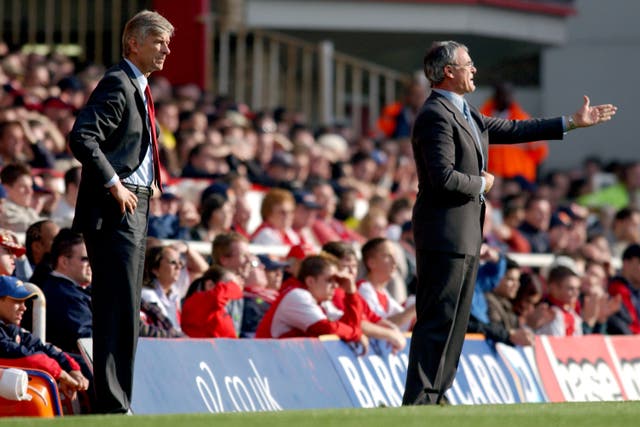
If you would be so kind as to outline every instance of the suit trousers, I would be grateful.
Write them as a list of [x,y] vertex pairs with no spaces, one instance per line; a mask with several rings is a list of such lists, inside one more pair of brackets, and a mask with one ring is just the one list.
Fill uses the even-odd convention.
[[403,405],[430,404],[439,403],[447,389],[451,386],[455,377],[469,318],[471,302],[477,274],[479,255],[467,255],[436,251],[416,250],[418,284],[416,298],[417,321],[413,329],[405,390],[403,398]]
[[93,361],[94,380],[95,384],[97,413],[125,413],[130,409],[132,394],[134,363],[139,329],[141,289],[143,278],[150,191],[137,193],[138,201],[137,208],[133,213],[127,212],[124,215],[110,193],[105,194],[103,215],[96,230],[84,233],[88,255],[92,269]]

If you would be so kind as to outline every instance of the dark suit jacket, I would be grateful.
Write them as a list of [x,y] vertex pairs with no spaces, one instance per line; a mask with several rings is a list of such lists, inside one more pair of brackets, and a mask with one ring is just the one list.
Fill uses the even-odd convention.
[[92,337],[92,314],[90,290],[81,288],[65,278],[49,274],[40,287],[45,295],[47,306],[46,314],[47,332],[47,340],[67,352],[79,353],[77,342],[78,338]]
[[[421,109],[416,119],[413,132],[412,143],[419,179],[419,191],[414,209],[413,224],[416,247],[420,250],[432,250],[477,255],[481,240],[481,220],[482,206],[479,195],[481,188],[481,156],[471,128],[461,111],[445,97],[433,91]],[[563,135],[562,118],[512,121],[484,116],[471,106],[471,113],[481,134],[482,154],[487,160],[489,143],[506,144],[539,140],[561,139]]]
[[86,107],[80,111],[69,137],[70,148],[74,155],[82,164],[82,177],[79,190],[74,221],[74,229],[81,231],[96,229],[104,212],[103,205],[106,189],[104,185],[116,174],[122,179],[132,174],[142,162],[150,143],[150,130],[146,123],[146,111],[144,103],[144,95],[137,85],[133,72],[127,63],[123,61],[109,69],[89,98]]

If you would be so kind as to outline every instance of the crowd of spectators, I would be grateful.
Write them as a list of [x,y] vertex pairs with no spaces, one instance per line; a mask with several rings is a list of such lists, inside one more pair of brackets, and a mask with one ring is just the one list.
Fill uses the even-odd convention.
[[[401,103],[387,110],[383,129],[356,136],[345,126],[315,127],[299,113],[282,108],[258,112],[225,96],[214,96],[193,85],[174,87],[165,78],[153,76],[150,83],[156,105],[165,187],[162,194],[152,199],[141,311],[141,335],[150,337],[275,338],[335,333],[362,353],[374,338],[394,352],[406,347],[404,331],[410,331],[415,315],[415,253],[410,218],[418,187],[407,127],[427,91],[414,84],[408,89],[405,109]],[[517,345],[532,345],[536,334],[570,336],[591,333],[640,334],[640,161],[616,162],[606,165],[591,157],[579,169],[553,172],[534,181],[522,176],[497,176],[488,198],[484,232],[485,239],[469,330],[484,333],[489,340]],[[55,376],[72,391],[86,389],[81,372],[90,377],[78,356],[77,338],[91,337],[91,272],[82,237],[70,231],[80,173],[64,142],[78,111],[104,70],[93,65],[82,67],[64,55],[25,54],[0,45],[0,274],[39,285],[50,302],[47,314],[48,339],[66,354],[47,347]],[[0,316],[0,327],[12,337],[19,332],[8,324],[30,326],[27,306],[33,295],[17,292],[15,282],[7,282],[7,293],[0,295],[0,306],[21,315]],[[549,268],[533,268],[515,263],[510,253],[555,254],[555,260]],[[211,251],[197,252],[190,242],[206,242]],[[0,343],[0,359],[26,353],[6,352]]]

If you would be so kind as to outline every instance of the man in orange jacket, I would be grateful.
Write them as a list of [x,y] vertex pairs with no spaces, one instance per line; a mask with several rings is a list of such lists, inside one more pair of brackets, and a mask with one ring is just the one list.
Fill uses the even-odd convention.
[[[536,183],[537,170],[548,155],[547,141],[536,141],[525,144],[511,145],[489,145],[488,171],[496,176],[504,178],[512,178],[519,175],[532,183]],[[520,105],[514,100],[512,84],[503,82],[496,85],[494,95],[481,106],[480,111],[484,115],[503,118],[510,120],[522,120],[529,119],[530,115],[522,109]]]

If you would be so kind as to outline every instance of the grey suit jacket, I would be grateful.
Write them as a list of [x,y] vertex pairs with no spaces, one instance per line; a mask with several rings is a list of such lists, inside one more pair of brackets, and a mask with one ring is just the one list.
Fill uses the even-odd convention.
[[81,232],[96,228],[106,208],[104,204],[108,190],[103,186],[116,174],[122,179],[132,174],[142,162],[150,143],[150,132],[146,118],[147,114],[144,103],[144,95],[137,85],[133,72],[127,63],[123,61],[109,69],[89,98],[86,105],[79,113],[69,137],[70,148],[74,155],[82,164],[82,175],[73,227]]
[[[473,131],[461,112],[445,97],[434,91],[425,102],[415,121],[412,137],[412,143],[419,180],[419,190],[413,214],[413,224],[416,247],[422,250],[434,250],[462,254],[477,255],[481,241],[483,207],[479,196],[482,184],[481,176],[482,164],[479,147],[473,136]],[[511,121],[484,116],[471,106],[471,113],[481,135],[482,156],[487,160],[489,144],[507,144],[540,140],[561,139],[563,135],[562,118]]]

